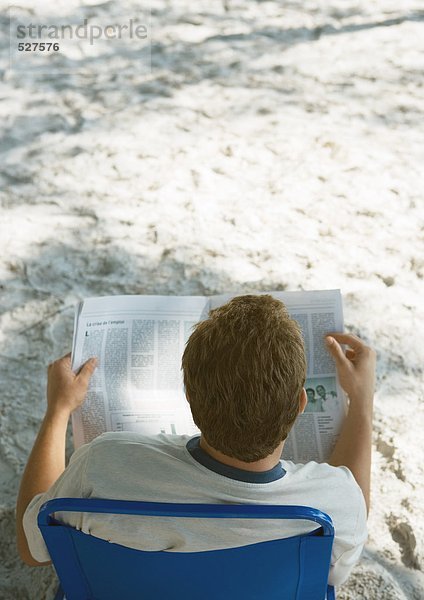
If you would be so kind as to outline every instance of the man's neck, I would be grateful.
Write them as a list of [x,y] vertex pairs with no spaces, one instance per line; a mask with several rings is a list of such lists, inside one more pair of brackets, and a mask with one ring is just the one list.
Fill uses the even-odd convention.
[[254,462],[245,462],[226,455],[210,446],[202,434],[200,440],[200,447],[214,459],[224,464],[244,470],[255,472],[262,472],[270,470],[277,465],[280,459],[283,446],[285,442],[281,442],[279,446],[275,449],[273,453],[264,458]]

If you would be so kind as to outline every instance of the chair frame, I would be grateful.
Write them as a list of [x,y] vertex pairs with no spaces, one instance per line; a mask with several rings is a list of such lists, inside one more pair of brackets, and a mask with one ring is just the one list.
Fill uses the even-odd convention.
[[[329,538],[332,545],[334,534],[334,529],[331,518],[320,510],[303,506],[281,505],[198,504],[187,504],[118,500],[91,498],[86,499],[76,498],[55,498],[43,504],[40,509],[38,516],[38,525],[45,541],[61,583],[55,598],[57,600],[64,598],[62,584],[66,591],[66,580],[69,580],[69,565],[75,564],[75,558],[70,551],[64,550],[63,539],[64,530],[73,528],[63,524],[54,518],[53,514],[59,512],[76,512],[159,517],[218,518],[265,519],[309,520],[316,523],[319,527],[312,532],[295,537],[299,538],[321,536]],[[327,585],[326,600],[335,600],[335,591],[333,586]]]

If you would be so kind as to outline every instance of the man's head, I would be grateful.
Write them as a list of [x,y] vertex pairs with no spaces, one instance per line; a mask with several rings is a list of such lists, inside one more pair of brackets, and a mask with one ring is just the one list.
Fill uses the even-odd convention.
[[229,303],[210,311],[208,319],[197,324],[187,343],[182,360],[185,387],[194,421],[201,431],[208,444],[228,456],[247,462],[253,462],[266,457],[286,438],[299,412],[299,400],[305,380],[306,364],[303,340],[298,324],[290,318],[284,304],[269,295],[247,295],[233,298]]
[[326,394],[326,391],[324,386],[322,385],[318,385],[316,388],[317,393],[321,398],[325,398]]
[[307,398],[308,402],[314,402],[316,401],[315,394],[315,390],[312,388],[306,388],[306,390]]

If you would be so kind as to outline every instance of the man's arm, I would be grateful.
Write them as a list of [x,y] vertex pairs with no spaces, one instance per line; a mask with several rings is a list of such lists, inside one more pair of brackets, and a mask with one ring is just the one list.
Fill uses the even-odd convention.
[[33,559],[29,550],[23,526],[23,516],[28,505],[37,494],[46,492],[64,471],[65,467],[65,453],[66,431],[70,414],[84,401],[90,378],[96,366],[96,359],[91,359],[85,363],[76,376],[71,369],[70,353],[50,365],[48,369],[47,402],[47,410],[21,480],[16,509],[17,529],[17,544],[19,553],[23,561],[30,566],[42,566],[50,564],[50,562],[41,563]]
[[[363,492],[368,514],[370,503],[371,456],[372,444],[372,422],[375,375],[376,355],[375,351],[368,347],[355,335],[334,333],[326,338],[327,348],[335,360],[340,383],[350,400],[347,418],[344,423],[338,440],[328,462],[333,466],[345,466],[349,468]],[[350,348],[344,353],[340,344],[347,344]]]

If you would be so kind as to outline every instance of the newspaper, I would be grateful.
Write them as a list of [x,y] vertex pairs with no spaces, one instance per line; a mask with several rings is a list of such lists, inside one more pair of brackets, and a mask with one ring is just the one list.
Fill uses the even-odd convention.
[[[92,377],[84,404],[72,414],[72,420],[75,448],[90,441],[105,431],[130,431],[148,434],[164,433],[193,435],[199,432],[192,419],[184,391],[181,367],[181,359],[186,342],[197,322],[207,317],[209,310],[225,303],[237,294],[209,296],[119,296],[88,298],[76,307],[72,353],[72,367],[75,372],[90,356],[98,356],[99,364]],[[282,457],[295,462],[324,461],[328,459],[336,440],[347,411],[347,400],[338,382],[334,362],[325,348],[324,334],[343,330],[342,300],[339,290],[301,292],[265,292],[283,301],[292,317],[299,323],[304,337],[307,360],[307,380],[305,386],[308,397],[308,403],[304,414],[299,416],[285,444]]]

